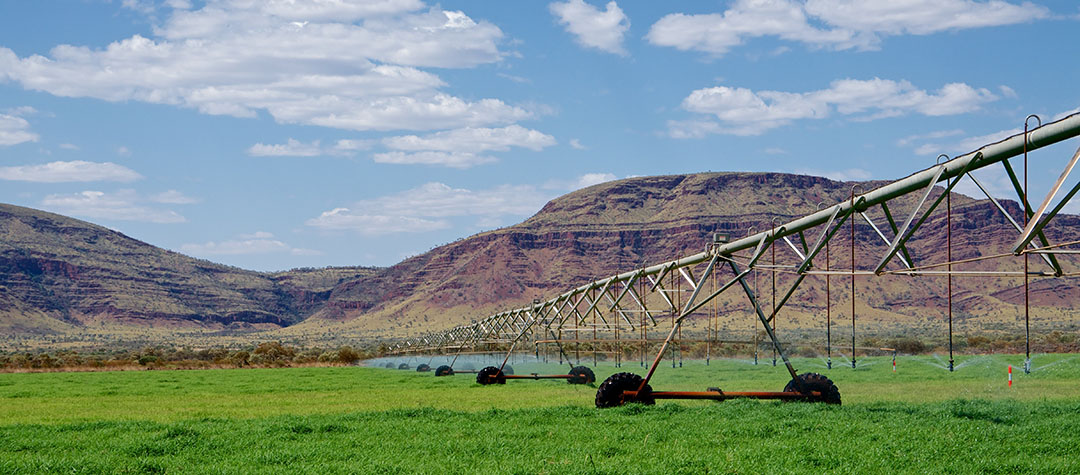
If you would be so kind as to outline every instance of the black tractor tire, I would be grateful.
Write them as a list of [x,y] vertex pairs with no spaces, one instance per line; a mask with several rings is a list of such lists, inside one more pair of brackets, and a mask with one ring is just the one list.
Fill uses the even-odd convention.
[[624,396],[624,391],[637,391],[643,381],[642,377],[633,373],[623,372],[612,375],[601,384],[597,391],[595,401],[596,407],[601,408],[617,407],[631,402],[649,405],[656,404],[652,395],[652,389],[650,385],[645,385],[644,389],[631,399]]
[[508,364],[507,364],[503,366],[502,371],[504,375],[513,375],[515,374],[513,368]]
[[585,366],[578,366],[571,369],[569,374],[573,376],[566,381],[570,384],[590,384],[595,383],[596,380],[594,372],[589,368]]
[[401,370],[405,370],[410,369],[410,367],[408,363],[402,363],[398,365],[398,369]]
[[395,367],[394,363],[390,362],[389,362],[385,364],[385,368],[389,369],[393,369]]
[[431,367],[427,364],[419,364],[416,368],[417,373],[418,372],[426,372],[431,371]]
[[454,372],[451,366],[447,365],[440,365],[435,371],[435,376],[453,376]]
[[[784,392],[801,392],[808,395],[801,400],[809,402],[823,402],[827,404],[841,405],[841,397],[838,389],[834,383],[826,377],[817,373],[803,373],[798,376],[802,387],[802,391],[794,379],[785,386]],[[809,393],[813,391],[820,392],[820,396],[814,396]]]
[[498,367],[493,366],[489,366],[484,368],[477,373],[476,382],[482,385],[499,384],[505,384],[506,380],[505,375]]

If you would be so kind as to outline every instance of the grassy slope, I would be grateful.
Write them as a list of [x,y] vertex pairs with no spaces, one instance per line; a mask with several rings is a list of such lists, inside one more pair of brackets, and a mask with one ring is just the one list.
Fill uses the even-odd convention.
[[[885,358],[863,360],[860,370],[836,367],[826,372],[840,387],[845,403],[842,407],[750,401],[711,402],[663,401],[655,407],[631,406],[602,412],[591,407],[595,389],[552,381],[511,381],[505,386],[479,387],[470,375],[434,379],[431,373],[365,368],[324,368],[106,373],[0,374],[0,473],[168,471],[227,473],[242,471],[357,472],[414,471],[437,472],[602,472],[807,471],[1001,471],[1074,472],[1079,469],[1080,389],[1075,377],[1080,361],[1071,356],[1039,356],[1034,374],[1014,371],[1015,387],[1005,387],[1005,365],[1023,361],[1014,357],[961,357],[962,368],[951,374],[939,368],[934,357],[903,358],[895,375]],[[682,369],[660,368],[653,387],[661,389],[699,390],[716,383],[725,389],[780,390],[787,378],[783,369],[724,359],[708,366],[690,361]],[[565,367],[518,364],[517,371],[557,372]],[[817,360],[799,360],[796,366],[826,373]],[[604,378],[616,369],[601,365],[597,376]]]

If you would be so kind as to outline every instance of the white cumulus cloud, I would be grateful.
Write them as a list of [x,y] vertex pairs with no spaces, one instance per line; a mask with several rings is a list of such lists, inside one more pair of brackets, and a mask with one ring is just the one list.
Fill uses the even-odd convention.
[[497,162],[497,158],[490,156],[464,152],[452,152],[426,151],[410,153],[394,151],[390,152],[373,154],[372,159],[378,163],[414,165],[412,164],[433,165],[461,169],[465,169],[479,165]]
[[583,188],[617,179],[616,175],[609,173],[588,173],[581,176],[577,181],[574,186],[575,189]]
[[29,122],[22,118],[14,115],[0,114],[0,146],[7,146],[14,145],[26,142],[36,142],[39,137],[36,133],[31,132]]
[[322,155],[322,150],[320,149],[319,140],[309,144],[300,142],[289,137],[286,144],[269,144],[257,143],[248,149],[247,153],[252,156],[294,156],[309,157]]
[[712,134],[756,135],[799,119],[822,119],[836,113],[846,116],[854,116],[852,120],[872,120],[914,113],[930,116],[953,115],[977,110],[985,103],[994,101],[999,98],[985,88],[975,88],[963,83],[948,83],[934,93],[920,89],[909,82],[875,78],[868,80],[844,79],[833,81],[827,89],[801,93],[774,91],[753,91],[747,88],[719,86],[695,90],[683,101],[682,106],[687,111],[714,117],[721,122],[703,118],[669,122],[670,136],[677,138],[694,138]]
[[609,1],[603,11],[596,7],[586,3],[582,0],[570,0],[565,2],[556,2],[549,5],[550,10],[569,33],[573,34],[576,40],[583,46],[623,56],[628,54],[622,42],[630,26],[629,19],[615,1]]
[[0,179],[4,180],[46,183],[81,182],[109,181],[130,182],[143,178],[140,174],[126,167],[110,162],[99,163],[83,161],[57,161],[39,165],[31,165],[0,167]]
[[189,0],[165,0],[165,5],[175,9],[189,9],[193,7]]
[[449,228],[453,225],[448,218],[469,216],[478,217],[486,223],[503,216],[525,216],[536,212],[550,199],[550,195],[530,185],[504,185],[485,190],[473,190],[451,187],[441,183],[433,182],[405,191],[369,200],[360,201],[346,207],[339,207],[322,213],[318,216],[307,221],[306,225],[327,230],[347,230],[366,235],[379,235],[408,232],[424,232]]
[[611,173],[601,172],[585,173],[571,180],[550,180],[543,185],[544,189],[562,192],[572,191],[598,184],[618,179],[618,176]]
[[253,117],[262,110],[281,123],[313,125],[354,130],[428,130],[467,126],[503,125],[532,116],[531,112],[494,98],[467,100],[440,91],[446,85],[438,76],[419,68],[468,68],[503,60],[498,45],[504,33],[491,23],[475,21],[462,12],[425,7],[421,1],[267,0],[210,0],[197,9],[172,8],[151,37],[136,35],[99,48],[59,44],[46,55],[17,56],[12,50],[0,47],[0,77],[16,82],[25,88],[64,97],[88,97],[111,101],[138,101],[196,109],[207,114]]
[[352,155],[357,151],[369,149],[371,145],[370,141],[365,140],[343,139],[337,141],[333,146],[325,147],[321,146],[320,141],[316,140],[310,143],[301,142],[290,137],[285,144],[268,144],[258,143],[248,148],[247,154],[255,157],[277,156],[310,157],[332,155]]
[[184,244],[180,247],[180,251],[187,254],[198,256],[245,255],[257,254],[288,253],[294,255],[318,255],[320,252],[307,249],[295,248],[278,239],[271,232],[259,231],[251,234],[241,234],[232,239],[202,243],[192,243]]
[[514,124],[503,128],[474,128],[470,127],[434,133],[424,136],[409,135],[385,138],[383,142],[388,148],[406,151],[420,151],[467,152],[506,151],[513,147],[521,147],[536,151],[557,144],[552,136]]
[[192,204],[200,202],[199,199],[188,196],[181,192],[176,190],[167,190],[167,191],[155,194],[149,197],[149,200],[157,203],[172,204]]
[[959,135],[963,135],[965,131],[958,129],[950,129],[952,130],[937,131],[924,134],[918,134],[907,136],[898,140],[897,145],[901,147],[905,147],[911,144],[931,139],[937,139]]
[[870,50],[878,48],[883,37],[901,35],[926,35],[940,32],[1023,23],[1050,17],[1050,11],[1045,7],[1028,2],[1015,3],[999,0],[980,1],[964,0],[738,0],[721,13],[693,14],[674,13],[665,16],[652,25],[646,39],[655,45],[703,52],[713,56],[721,56],[750,39],[769,36],[818,48]]
[[478,165],[498,161],[495,157],[481,154],[485,152],[499,151],[503,152],[515,147],[538,151],[557,143],[552,136],[514,124],[506,127],[498,128],[478,128],[470,127],[438,132],[422,136],[412,135],[390,137],[383,139],[383,145],[394,151],[372,155],[375,161],[381,163],[438,165],[457,168],[467,168]]
[[120,5],[124,8],[129,9],[142,14],[148,15],[153,13],[155,9],[153,2],[144,0],[122,0]]
[[1014,3],[998,0],[981,1],[965,0],[808,0],[805,4],[805,9],[811,16],[837,28],[850,30],[865,34],[880,36],[905,34],[925,35],[944,31],[988,27],[1015,24],[1050,17],[1048,8],[1029,2]]
[[347,139],[341,139],[336,142],[331,151],[331,153],[349,153],[362,150],[366,150],[371,148],[372,142],[367,140]]
[[450,221],[439,219],[428,219],[409,216],[393,216],[382,214],[369,214],[362,211],[355,211],[349,208],[336,208],[322,213],[318,217],[308,220],[307,225],[327,230],[351,230],[363,235],[373,236],[400,233],[426,232],[450,228]]
[[112,193],[97,191],[84,191],[79,193],[62,195],[58,194],[48,195],[41,203],[41,208],[61,214],[98,219],[133,221],[156,223],[178,223],[187,221],[184,217],[174,211],[147,206],[143,203],[147,201],[132,190],[122,190]]

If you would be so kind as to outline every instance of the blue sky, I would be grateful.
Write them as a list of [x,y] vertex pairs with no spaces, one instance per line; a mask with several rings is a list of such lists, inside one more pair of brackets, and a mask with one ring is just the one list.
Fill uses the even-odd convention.
[[[52,211],[98,223],[158,246],[251,270],[279,270],[304,266],[387,265],[459,238],[520,222],[558,195],[601,181],[631,176],[716,171],[773,171],[807,173],[842,179],[894,179],[931,165],[939,153],[960,154],[1016,132],[1029,113],[1050,121],[1080,107],[1080,6],[1071,1],[871,0],[624,1],[488,2],[401,0],[127,0],[0,2],[0,201]],[[1049,150],[1050,158],[1032,168],[1033,187],[1053,181],[1071,152],[1068,144]],[[1005,197],[1001,173],[987,172],[987,178]]]

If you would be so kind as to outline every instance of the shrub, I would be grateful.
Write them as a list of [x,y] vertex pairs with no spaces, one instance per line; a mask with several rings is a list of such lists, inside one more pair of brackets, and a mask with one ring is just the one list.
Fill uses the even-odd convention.
[[281,342],[275,341],[273,342],[266,342],[258,344],[252,352],[250,362],[254,364],[268,366],[287,366],[294,361],[297,356],[297,349],[284,345]]
[[910,337],[900,337],[886,341],[886,346],[896,349],[899,353],[910,354],[920,354],[926,352],[927,347],[923,342],[916,338]]
[[991,340],[984,336],[973,336],[967,338],[967,345],[971,347],[980,348],[985,348],[989,347]]
[[320,357],[323,353],[321,349],[315,348],[313,349],[308,349],[300,352],[293,358],[293,362],[298,363],[312,363],[320,360]]
[[232,363],[236,364],[238,366],[243,366],[249,363],[250,355],[247,351],[240,350],[242,351],[238,351],[231,356]]
[[346,364],[351,364],[362,358],[360,354],[350,346],[342,346],[337,352],[337,361]]

